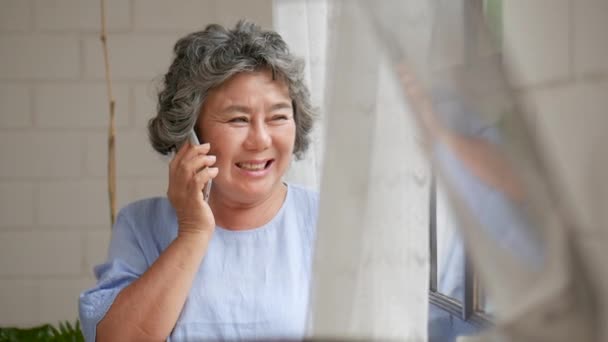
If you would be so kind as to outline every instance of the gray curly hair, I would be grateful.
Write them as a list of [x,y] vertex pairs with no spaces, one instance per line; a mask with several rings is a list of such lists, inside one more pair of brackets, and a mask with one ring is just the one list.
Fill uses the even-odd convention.
[[306,151],[310,142],[309,134],[317,114],[310,102],[310,94],[304,83],[304,62],[290,53],[288,46],[279,34],[273,31],[265,31],[253,23],[241,20],[232,31],[216,24],[209,25],[202,31],[192,33],[178,40],[174,47],[174,59],[168,71],[164,76],[163,84],[158,96],[157,115],[148,122],[149,138],[154,149],[161,154],[167,154],[186,140],[191,129],[195,126],[202,106],[210,90],[220,85],[234,75],[243,72],[251,72],[266,68],[271,69],[274,80],[278,76],[286,81],[293,104],[296,129],[294,152],[296,159],[301,159]]

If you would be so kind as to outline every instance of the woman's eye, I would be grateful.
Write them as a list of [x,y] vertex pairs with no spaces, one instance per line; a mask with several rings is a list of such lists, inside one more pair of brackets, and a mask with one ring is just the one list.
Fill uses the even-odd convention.
[[245,117],[237,117],[229,120],[229,122],[234,123],[247,123],[248,121],[249,120]]
[[273,120],[281,121],[282,120],[287,120],[289,119],[288,116],[284,115],[275,115],[274,117],[273,115]]

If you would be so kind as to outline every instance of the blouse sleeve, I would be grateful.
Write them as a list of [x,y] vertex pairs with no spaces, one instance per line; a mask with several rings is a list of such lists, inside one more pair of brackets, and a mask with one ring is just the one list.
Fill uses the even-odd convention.
[[148,267],[144,252],[133,228],[133,207],[129,206],[120,211],[113,229],[108,255],[106,262],[93,268],[97,283],[94,287],[83,292],[79,299],[79,316],[85,340],[94,342],[96,337],[96,327],[105,315],[115,299],[119,292],[141,276]]

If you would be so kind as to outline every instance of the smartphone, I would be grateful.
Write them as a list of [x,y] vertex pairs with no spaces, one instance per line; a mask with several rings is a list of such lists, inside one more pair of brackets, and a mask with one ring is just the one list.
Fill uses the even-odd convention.
[[[210,179],[205,185],[203,189],[203,192],[204,200],[208,202],[210,194],[211,186],[212,181]],[[195,132],[194,133],[194,129],[193,128],[190,132],[189,140],[192,145],[200,145],[200,143]]]

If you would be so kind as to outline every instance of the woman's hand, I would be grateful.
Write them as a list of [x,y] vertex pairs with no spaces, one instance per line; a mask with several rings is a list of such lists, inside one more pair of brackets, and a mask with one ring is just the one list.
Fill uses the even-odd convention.
[[177,215],[178,225],[178,237],[171,242],[158,257],[136,280],[120,291],[103,318],[97,325],[97,341],[165,341],[173,330],[182,310],[202,261],[208,250],[208,246],[215,224],[213,213],[208,205],[204,200],[202,190],[206,182],[218,175],[218,169],[210,166],[215,163],[215,156],[208,155],[210,144],[194,146],[187,142],[175,156],[169,165],[169,183],[167,195]]
[[406,96],[407,101],[415,117],[423,130],[423,134],[428,134],[430,139],[441,140],[448,133],[434,111],[431,99],[428,93],[410,68],[405,64],[399,64],[397,67],[397,72],[401,84]]
[[211,167],[215,162],[215,156],[207,154],[210,148],[209,143],[195,146],[187,142],[182,147],[175,156],[171,162],[169,168],[169,183],[167,195],[172,205],[176,212],[178,223],[178,236],[197,234],[201,233],[210,235],[213,231],[215,226],[215,221],[214,216],[207,202],[204,200],[203,189],[207,182],[217,176],[218,172],[218,167]]

